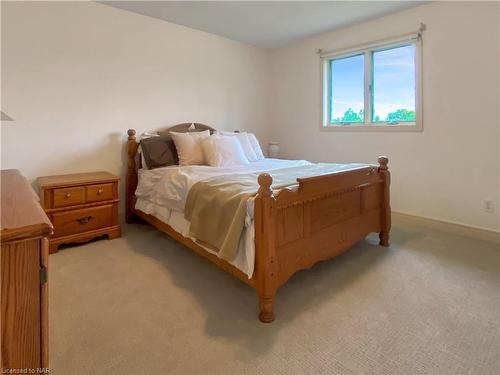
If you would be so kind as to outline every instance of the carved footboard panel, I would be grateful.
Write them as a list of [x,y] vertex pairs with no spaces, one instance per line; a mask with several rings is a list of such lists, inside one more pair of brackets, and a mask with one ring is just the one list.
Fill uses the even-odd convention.
[[[303,200],[298,189],[293,192],[286,190],[276,196],[276,210],[277,208],[276,223],[277,236],[276,247],[276,254],[278,265],[278,285],[284,284],[292,274],[299,270],[309,268],[315,263],[335,256],[347,249],[369,233],[381,231],[381,207],[377,199],[380,195],[381,187],[381,182],[374,182],[367,185],[363,184],[355,187],[322,194]],[[284,199],[285,203],[281,204],[282,196],[288,194],[295,195]]]
[[282,285],[297,271],[309,268],[316,263],[336,256],[343,252],[372,232],[379,232],[381,245],[387,246],[390,226],[389,187],[390,179],[387,167],[387,158],[379,157],[379,166],[360,167],[345,171],[302,179],[298,179],[298,185],[274,192],[270,190],[272,179],[270,175],[264,173],[259,177],[260,189],[256,201],[256,261],[257,281],[261,311],[260,318],[264,321],[274,320],[273,307],[273,300],[277,288]]

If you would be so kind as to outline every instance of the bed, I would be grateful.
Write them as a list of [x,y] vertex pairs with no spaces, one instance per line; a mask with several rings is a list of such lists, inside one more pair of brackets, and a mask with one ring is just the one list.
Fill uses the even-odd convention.
[[[390,202],[390,175],[388,169],[388,158],[382,155],[378,159],[378,165],[348,164],[335,166],[330,173],[297,178],[293,184],[277,189],[273,187],[273,173],[298,166],[307,168],[307,162],[270,159],[252,165],[249,170],[237,171],[256,177],[258,185],[257,193],[248,199],[245,229],[241,235],[237,257],[232,261],[223,258],[189,235],[182,213],[182,206],[186,201],[171,202],[166,206],[173,208],[162,213],[161,205],[154,204],[162,198],[162,191],[178,185],[180,190],[175,190],[175,197],[198,181],[203,180],[205,171],[214,171],[220,174],[235,174],[233,170],[217,170],[210,167],[201,168],[169,167],[147,171],[143,169],[135,130],[129,129],[127,146],[128,162],[126,182],[126,221],[131,224],[139,218],[149,223],[255,289],[259,300],[259,318],[262,322],[269,323],[275,320],[274,305],[277,290],[297,271],[311,268],[315,263],[337,256],[374,231],[379,233],[380,246],[389,246],[389,234],[391,225]],[[163,131],[187,132],[192,124],[180,124]],[[148,193],[149,181],[157,181],[155,200]],[[198,124],[203,129],[215,130],[209,126]],[[187,181],[179,180],[179,176]]]

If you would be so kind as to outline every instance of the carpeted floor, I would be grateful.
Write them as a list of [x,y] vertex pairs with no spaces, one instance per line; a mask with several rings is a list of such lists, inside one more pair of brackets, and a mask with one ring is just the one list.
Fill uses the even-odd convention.
[[297,274],[278,292],[276,309],[277,319],[271,326],[260,323],[257,318],[257,298],[253,290],[161,233],[146,225],[124,225],[124,237],[110,241],[104,240],[62,250],[50,257],[50,363],[53,375],[90,374],[262,374],[445,374],[500,375],[500,245],[435,231],[431,228],[409,222],[396,222],[393,227],[391,248],[376,247],[376,237],[370,237],[342,256]]

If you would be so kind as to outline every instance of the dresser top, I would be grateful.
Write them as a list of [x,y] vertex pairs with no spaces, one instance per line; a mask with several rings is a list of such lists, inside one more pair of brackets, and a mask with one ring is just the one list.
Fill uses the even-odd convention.
[[100,183],[109,182],[113,182],[119,180],[119,177],[108,172],[102,171],[97,172],[79,173],[73,174],[59,175],[38,177],[37,181],[40,187],[46,188],[65,187],[86,184]]
[[1,205],[0,225],[1,229],[0,234],[1,242],[48,235],[52,233],[53,228],[51,223],[47,216],[41,207],[37,196],[24,176],[17,170],[2,170],[0,175],[1,179],[1,191],[0,195]]

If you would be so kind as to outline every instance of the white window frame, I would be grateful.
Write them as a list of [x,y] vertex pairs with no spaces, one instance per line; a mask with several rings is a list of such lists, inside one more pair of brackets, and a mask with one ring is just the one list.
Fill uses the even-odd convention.
[[[414,34],[410,34],[394,39],[376,42],[344,50],[324,52],[320,51],[321,71],[322,119],[321,130],[328,131],[423,131],[422,75],[422,43],[421,32]],[[387,122],[372,122],[372,115],[373,91],[372,93],[373,72],[372,59],[373,53],[383,50],[406,46],[409,45],[415,45],[415,122],[406,122],[403,124],[391,124]],[[349,125],[335,124],[330,122],[331,110],[330,89],[331,91],[331,75],[330,61],[359,55],[364,54],[364,122],[360,123],[350,123]]]

